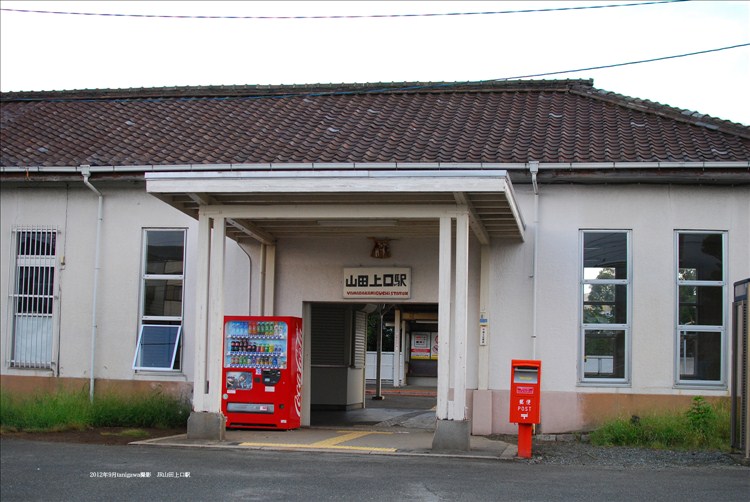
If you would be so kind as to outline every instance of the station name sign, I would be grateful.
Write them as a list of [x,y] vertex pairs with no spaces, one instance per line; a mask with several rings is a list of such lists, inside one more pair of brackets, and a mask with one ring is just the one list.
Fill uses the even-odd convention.
[[396,268],[392,267],[374,268],[359,267],[361,268],[343,268],[343,298],[348,299],[384,299],[388,298],[401,299],[410,299],[411,279],[411,268],[406,267]]

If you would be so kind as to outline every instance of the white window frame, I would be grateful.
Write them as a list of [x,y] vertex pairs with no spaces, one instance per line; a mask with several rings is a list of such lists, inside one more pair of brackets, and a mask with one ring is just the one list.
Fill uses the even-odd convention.
[[[58,256],[60,248],[60,232],[56,226],[13,226],[10,241],[12,260],[10,264],[11,269],[9,286],[8,333],[8,366],[15,369],[53,369],[55,357],[58,311],[59,305],[58,301],[59,279]],[[55,234],[55,248],[53,254],[28,253],[21,256],[19,248],[19,237],[26,233]],[[44,294],[45,287],[43,283],[37,283],[36,290],[32,294],[19,292],[20,268],[43,269],[50,269],[52,283],[49,294]],[[26,310],[30,307],[28,302],[33,300],[49,302],[49,312],[18,312],[19,301],[25,302]],[[25,336],[28,340],[20,340],[22,331],[26,332]]]
[[[133,368],[137,370],[170,371],[174,371],[174,364],[177,354],[180,349],[180,341],[182,329],[181,325],[142,324],[141,324],[139,334],[138,341],[133,363]],[[177,330],[170,360],[170,365],[162,367],[143,364],[144,352],[141,350],[143,346],[143,337],[145,328],[176,328]]]
[[[728,317],[727,284],[727,232],[720,230],[674,230],[674,269],[675,279],[674,324],[676,328],[674,338],[674,378],[676,387],[687,388],[708,388],[723,389],[727,387],[726,381],[727,367],[727,321]],[[680,262],[679,236],[687,234],[708,234],[721,235],[722,241],[722,281],[693,280],[680,280],[679,274]],[[682,332],[700,332],[719,333],[720,339],[720,380],[687,380],[681,379],[681,351],[680,340]],[[710,286],[722,288],[722,325],[680,325],[680,286]]]
[[[182,340],[184,312],[185,282],[185,270],[187,266],[187,228],[156,228],[150,227],[143,229],[142,236],[140,297],[139,302],[139,314],[140,318],[138,334],[133,362],[133,370],[140,371],[181,372],[182,362],[182,356],[180,360],[180,367],[174,368],[176,356],[181,353],[183,345]],[[181,232],[183,236],[183,247],[182,274],[147,274],[148,246],[148,232]],[[159,367],[143,366],[143,336],[144,326],[179,326],[172,355],[170,366]],[[145,315],[144,306],[146,295],[146,285],[149,280],[181,281],[180,316],[161,316]]]
[[[631,334],[632,316],[632,277],[633,273],[632,256],[632,229],[579,229],[579,273],[578,296],[579,337],[577,365],[578,366],[578,385],[589,386],[626,387],[631,385],[632,338]],[[584,236],[593,233],[618,233],[625,234],[626,240],[627,279],[588,279],[584,277],[585,261]],[[624,373],[622,378],[594,378],[585,376],[585,351],[586,331],[600,330],[623,331],[625,336],[624,347]],[[626,323],[584,323],[584,288],[588,285],[624,285],[626,289]]]

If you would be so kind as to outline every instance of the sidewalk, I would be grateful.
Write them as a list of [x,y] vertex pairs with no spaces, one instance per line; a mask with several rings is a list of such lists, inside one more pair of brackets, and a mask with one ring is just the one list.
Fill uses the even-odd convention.
[[422,429],[356,427],[342,428],[304,427],[296,430],[286,431],[243,430],[227,430],[225,441],[187,439],[186,434],[131,443],[141,445],[196,448],[218,448],[284,451],[416,456],[437,457],[475,458],[505,460],[515,458],[517,451],[516,445],[474,436],[470,438],[471,451],[449,451],[433,452],[431,448],[434,431]]
[[265,430],[226,430],[225,441],[205,440],[192,440],[183,435],[133,442],[140,445],[200,448],[229,448],[233,449],[346,453],[353,454],[399,455],[432,457],[445,456],[461,458],[512,459],[516,457],[517,445],[478,436],[470,436],[470,451],[431,451],[435,425],[435,388],[409,387],[396,388],[383,386],[381,392],[382,400],[372,400],[375,393],[374,386],[367,386],[365,408],[347,411],[313,411],[311,426],[289,431]]

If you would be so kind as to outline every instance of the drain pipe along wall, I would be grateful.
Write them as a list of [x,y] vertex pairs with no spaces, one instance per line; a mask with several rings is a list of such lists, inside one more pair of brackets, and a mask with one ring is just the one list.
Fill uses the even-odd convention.
[[539,188],[537,182],[537,176],[539,169],[539,161],[530,161],[529,166],[534,194],[534,233],[533,256],[532,285],[532,336],[531,359],[536,360],[537,344],[537,308],[538,286],[537,275],[538,271],[539,227]]
[[89,396],[92,403],[94,398],[95,378],[95,357],[97,330],[97,314],[98,280],[100,265],[100,251],[101,229],[103,210],[103,194],[89,182],[90,170],[89,166],[81,166],[81,170],[84,184],[98,196],[97,218],[95,244],[94,274],[92,298],[92,321],[91,342],[90,375]]

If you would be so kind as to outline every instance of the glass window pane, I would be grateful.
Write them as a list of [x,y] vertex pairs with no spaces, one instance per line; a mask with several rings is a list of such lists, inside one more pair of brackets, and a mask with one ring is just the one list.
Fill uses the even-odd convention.
[[723,325],[723,287],[719,286],[679,286],[679,325],[705,325],[716,326]]
[[135,368],[166,369],[172,369],[174,364],[175,350],[178,342],[180,330],[180,326],[151,325],[143,325],[141,329],[141,334],[134,364]]
[[721,332],[700,332],[682,331],[680,335],[680,355],[679,364],[680,380],[686,380],[720,381],[721,376]]
[[625,330],[586,330],[584,344],[584,378],[624,378],[625,360]]
[[702,234],[684,233],[679,235],[679,280],[698,280],[723,281],[723,268],[722,263],[723,251],[722,234]]
[[585,232],[584,237],[584,279],[627,279],[627,234],[623,232]]
[[182,316],[182,280],[150,280],[145,280],[145,291],[143,315],[148,316]]
[[584,289],[583,320],[584,324],[625,324],[627,321],[627,285],[599,284],[585,284]]
[[147,243],[146,274],[160,274],[183,275],[183,267],[184,231],[159,231],[153,230],[147,232]]
[[54,267],[17,267],[17,273],[16,296],[16,313],[23,314],[52,314],[53,298]]

